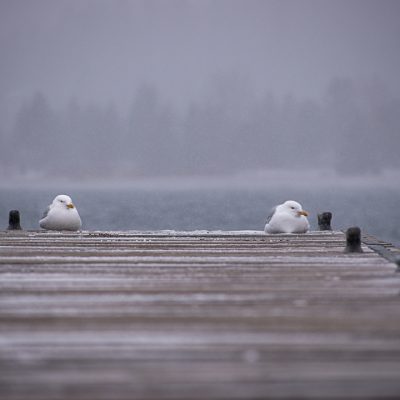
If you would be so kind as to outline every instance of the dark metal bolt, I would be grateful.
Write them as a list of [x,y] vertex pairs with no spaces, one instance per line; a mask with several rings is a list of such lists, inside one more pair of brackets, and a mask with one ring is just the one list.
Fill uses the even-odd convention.
[[9,225],[7,229],[10,230],[20,230],[22,229],[20,223],[20,214],[18,210],[11,210],[9,213]]
[[350,227],[346,232],[346,247],[344,251],[347,253],[359,253],[363,252],[363,251],[361,247],[361,231],[359,227]]
[[331,225],[332,213],[330,212],[324,212],[320,214],[318,214],[318,220],[319,230],[322,231],[328,230],[332,230]]

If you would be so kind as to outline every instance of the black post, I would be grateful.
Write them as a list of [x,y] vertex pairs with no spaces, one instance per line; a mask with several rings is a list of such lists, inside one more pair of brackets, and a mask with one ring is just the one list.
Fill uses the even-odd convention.
[[397,266],[397,272],[400,272],[400,256],[396,256],[395,261],[395,262]]
[[320,214],[318,214],[318,220],[319,230],[321,231],[332,230],[331,225],[332,213],[330,212],[324,212]]
[[20,230],[22,229],[20,223],[20,214],[18,210],[11,210],[9,213],[9,225],[7,229],[10,230]]
[[359,227],[350,227],[346,232],[346,247],[344,251],[347,253],[362,253],[363,251],[361,247],[361,231]]

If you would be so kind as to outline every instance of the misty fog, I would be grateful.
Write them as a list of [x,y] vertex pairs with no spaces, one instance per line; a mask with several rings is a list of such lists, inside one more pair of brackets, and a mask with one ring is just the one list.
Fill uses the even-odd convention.
[[39,180],[48,177],[66,177],[71,179],[120,178],[132,179],[144,176],[174,176],[228,174],[249,170],[327,168],[344,175],[377,174],[386,169],[399,169],[400,121],[400,54],[398,44],[400,33],[400,3],[396,1],[315,1],[311,0],[287,1],[226,0],[114,1],[91,0],[75,1],[22,1],[2,0],[0,4],[0,178],[25,177]]

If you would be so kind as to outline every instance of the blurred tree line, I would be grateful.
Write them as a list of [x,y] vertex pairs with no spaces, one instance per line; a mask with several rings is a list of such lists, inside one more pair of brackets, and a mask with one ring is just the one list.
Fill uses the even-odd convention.
[[335,79],[329,85],[321,101],[300,100],[290,96],[279,99],[269,93],[259,96],[240,80],[220,78],[214,80],[203,97],[190,104],[185,111],[178,111],[172,104],[161,97],[155,86],[143,85],[136,92],[128,115],[121,115],[112,104],[105,106],[94,105],[84,106],[74,99],[62,110],[55,110],[43,93],[36,93],[21,105],[11,132],[5,132],[0,123],[0,135],[2,139],[0,166],[7,175],[37,174],[44,176],[79,178],[103,178],[166,175],[187,175],[225,173],[252,169],[332,167],[341,174],[377,173],[384,167],[400,168],[400,162],[397,153],[400,143],[400,99],[395,97],[376,79],[362,86],[348,79]]

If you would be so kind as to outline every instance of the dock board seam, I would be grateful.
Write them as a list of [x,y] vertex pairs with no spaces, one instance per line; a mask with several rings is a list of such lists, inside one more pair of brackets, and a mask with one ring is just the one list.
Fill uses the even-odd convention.
[[[400,249],[398,249],[390,243],[382,241],[370,235],[362,235],[362,240],[361,238],[362,243],[375,252],[390,262],[394,263],[398,265],[397,271],[400,272],[400,253]],[[394,249],[399,252],[398,254],[392,251],[391,248],[395,248]]]

